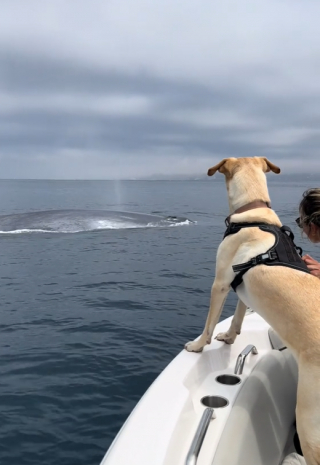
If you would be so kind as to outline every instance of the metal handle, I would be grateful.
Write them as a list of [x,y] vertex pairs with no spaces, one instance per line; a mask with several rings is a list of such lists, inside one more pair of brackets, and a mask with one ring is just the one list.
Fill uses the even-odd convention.
[[206,408],[204,411],[200,421],[193,440],[186,458],[185,465],[196,465],[199,453],[205,436],[209,425],[212,418],[215,418],[214,409],[212,408]]
[[[245,348],[239,355],[236,362],[234,373],[235,374],[242,374],[244,366],[244,363],[246,358],[249,354],[251,352],[254,354],[258,354],[258,352],[255,346],[253,345],[249,345],[245,347]],[[239,369],[239,373],[238,372]]]

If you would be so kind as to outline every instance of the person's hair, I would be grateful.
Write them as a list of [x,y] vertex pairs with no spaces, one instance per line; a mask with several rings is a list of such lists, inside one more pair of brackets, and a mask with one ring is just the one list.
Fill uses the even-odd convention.
[[299,206],[299,210],[301,217],[301,222],[307,225],[313,223],[320,227],[320,188],[310,188],[303,193],[303,197],[301,201]]

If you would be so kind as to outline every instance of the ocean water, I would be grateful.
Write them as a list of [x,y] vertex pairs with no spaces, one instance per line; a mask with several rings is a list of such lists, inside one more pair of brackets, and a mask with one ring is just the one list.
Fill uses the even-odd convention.
[[[207,313],[211,286],[214,276],[216,250],[224,232],[224,218],[229,214],[224,181],[218,176],[207,181],[0,181],[0,280],[1,284],[0,393],[1,416],[0,429],[0,465],[19,465],[91,465],[98,464],[131,410],[155,378],[182,348],[185,342],[194,338],[202,331]],[[296,242],[312,255],[317,256],[317,249],[302,238],[294,222],[302,192],[311,185],[310,178],[292,179],[270,174],[268,178],[272,203],[283,222],[291,227],[296,236]],[[230,293],[222,317],[232,315],[236,302],[235,294]]]

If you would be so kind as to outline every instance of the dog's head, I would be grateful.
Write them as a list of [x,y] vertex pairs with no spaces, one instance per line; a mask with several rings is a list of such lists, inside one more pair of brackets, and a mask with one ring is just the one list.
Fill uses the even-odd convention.
[[218,171],[225,175],[229,200],[230,212],[250,202],[257,200],[261,200],[265,202],[270,202],[266,181],[265,173],[271,171],[277,174],[281,171],[279,167],[270,162],[266,157],[247,157],[243,158],[229,158],[223,159],[220,163],[208,169],[208,175],[212,176]]

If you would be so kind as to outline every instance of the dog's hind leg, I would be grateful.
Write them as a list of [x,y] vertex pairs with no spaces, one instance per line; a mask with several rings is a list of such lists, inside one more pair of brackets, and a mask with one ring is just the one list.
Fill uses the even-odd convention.
[[192,342],[188,342],[185,346],[187,351],[197,352],[201,352],[206,344],[210,344],[212,337],[213,332],[215,327],[218,322],[220,316],[227,296],[229,291],[230,287],[229,285],[225,286],[219,280],[215,280],[212,287],[211,292],[210,307],[205,326],[204,330],[200,338]]
[[299,437],[301,446],[307,465],[320,465],[320,413],[319,409],[320,401],[320,371],[319,364],[313,364],[302,362],[299,358],[299,374],[296,415],[297,423],[297,430]]
[[234,316],[231,323],[230,327],[227,332],[223,333],[220,333],[214,338],[220,341],[223,341],[228,344],[233,344],[238,334],[239,335],[241,331],[241,329],[242,323],[244,318],[247,307],[239,298],[237,305]]

